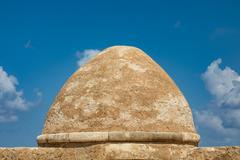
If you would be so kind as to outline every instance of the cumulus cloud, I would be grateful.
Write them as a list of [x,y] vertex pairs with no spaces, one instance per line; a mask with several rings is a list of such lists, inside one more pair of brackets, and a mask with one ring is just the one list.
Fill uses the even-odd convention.
[[200,112],[196,111],[195,114],[198,122],[206,125],[207,127],[212,128],[218,131],[223,131],[224,129],[222,120],[217,116],[212,113],[208,111],[202,111]]
[[197,123],[203,126],[204,127],[212,130],[223,136],[227,136],[227,138],[234,137],[234,136],[238,136],[240,133],[240,128],[235,126],[227,126],[225,121],[227,117],[219,114],[214,112],[210,110],[204,110],[202,111],[195,111],[194,114],[196,118]]
[[81,52],[82,51],[77,51],[76,54],[79,59],[77,62],[77,64],[80,68],[82,66],[94,57],[100,52],[100,50],[94,49],[87,49],[85,50]]
[[240,130],[240,109],[228,109],[224,114],[225,122],[228,127],[237,128],[239,128]]
[[4,122],[15,121],[18,119],[17,115],[15,115],[15,111],[20,110],[20,111],[24,111],[29,110],[27,109],[35,104],[36,103],[27,101],[24,97],[24,95],[23,91],[19,90],[17,90],[18,81],[16,77],[12,75],[10,75],[5,71],[4,71],[3,67],[0,66],[0,122]]
[[[196,124],[200,131],[207,135],[207,139],[215,139],[215,135],[216,136],[220,137],[216,144],[233,144],[240,143],[239,139],[240,131],[240,75],[235,71],[229,67],[221,68],[220,65],[223,61],[219,58],[220,59],[215,60],[208,66],[206,70],[202,75],[202,79],[204,82],[208,91],[213,97],[213,103],[211,102],[210,104],[198,111],[193,111],[196,122]],[[211,132],[215,134],[207,134],[208,131],[213,131]]]
[[209,92],[214,96],[215,101],[218,106],[226,105],[235,106],[239,106],[240,104],[240,75],[235,71],[229,67],[224,67],[226,68],[222,69],[218,66],[220,65],[222,61],[221,59],[217,59],[210,64],[205,72],[202,76],[203,79]]
[[[227,119],[230,117],[224,116],[226,115],[219,113],[223,111],[214,111],[211,109],[204,109],[206,110],[198,111],[194,111],[195,122],[199,133],[201,134],[201,142],[205,145],[209,146],[230,145],[238,145],[240,142],[239,136],[240,134],[240,130],[239,126],[234,126],[232,121],[228,123],[231,125],[225,124],[231,119]],[[236,123],[235,118],[236,115],[232,115],[235,117],[232,117],[234,121],[234,123]],[[227,116],[232,116],[230,112]]]

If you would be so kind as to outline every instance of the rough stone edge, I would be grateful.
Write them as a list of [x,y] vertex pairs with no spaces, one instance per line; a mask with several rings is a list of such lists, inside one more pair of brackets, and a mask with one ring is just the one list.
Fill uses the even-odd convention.
[[49,160],[62,159],[66,160],[83,159],[97,159],[101,160],[106,159],[155,159],[178,160],[240,160],[240,146],[216,147],[194,147],[183,145],[156,145],[155,147],[151,144],[139,144],[127,143],[125,144],[105,144],[95,145],[89,146],[85,148],[45,148],[41,147],[37,148],[22,147],[8,148],[0,148],[0,159],[3,160]]
[[67,133],[47,134],[43,134],[38,136],[37,139],[38,144],[45,144],[66,143],[87,143],[106,142],[165,142],[181,144],[193,144],[191,145],[197,146],[200,140],[200,136],[198,134],[186,132],[151,132],[135,131],[125,132],[118,131],[114,132],[77,132]]

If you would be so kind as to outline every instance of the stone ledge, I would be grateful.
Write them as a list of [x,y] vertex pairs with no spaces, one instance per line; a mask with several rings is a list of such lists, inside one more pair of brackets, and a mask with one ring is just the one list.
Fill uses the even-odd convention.
[[240,146],[218,147],[199,147],[201,148],[185,145],[163,144],[146,144],[126,143],[122,144],[116,143],[112,143],[110,144],[100,144],[92,145],[82,148],[47,148],[43,147],[35,148],[27,148],[23,147],[19,148],[0,148],[0,160],[87,160],[91,159],[98,160],[102,160],[117,159],[115,160],[124,159],[146,159],[177,160],[240,160]]
[[115,131],[117,132],[78,132],[66,133],[48,134],[44,134],[40,135],[37,137],[37,141],[39,145],[44,144],[68,143],[82,143],[111,142],[157,142],[181,144],[189,144],[197,146],[201,137],[198,134],[185,132],[151,132],[135,131],[121,132]]

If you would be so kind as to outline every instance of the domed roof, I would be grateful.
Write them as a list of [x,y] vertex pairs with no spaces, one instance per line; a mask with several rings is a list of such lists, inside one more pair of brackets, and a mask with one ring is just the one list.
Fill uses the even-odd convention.
[[71,133],[74,132],[113,132],[117,131],[128,132],[165,132],[180,133],[184,132],[191,133],[196,133],[190,108],[182,93],[168,75],[162,68],[140,49],[134,47],[124,46],[115,46],[106,49],[99,53],[96,57],[80,68],[73,74],[65,84],[57,96],[48,113],[43,130],[43,134]]

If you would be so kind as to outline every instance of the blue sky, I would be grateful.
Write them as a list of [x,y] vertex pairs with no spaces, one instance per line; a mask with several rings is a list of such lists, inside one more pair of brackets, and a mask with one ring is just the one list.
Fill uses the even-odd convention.
[[66,80],[78,67],[77,62],[86,56],[88,51],[100,50],[115,45],[129,45],[139,47],[147,53],[168,72],[175,81],[186,97],[193,111],[195,122],[201,137],[201,146],[232,145],[240,145],[240,88],[240,67],[239,63],[240,57],[240,2],[228,0],[224,1],[184,1],[130,0],[113,1],[107,0],[97,1],[77,1],[72,0],[64,1],[33,1],[27,0],[23,1],[0,1],[0,146],[36,146],[36,136],[40,134],[43,126],[45,116],[56,95]]

